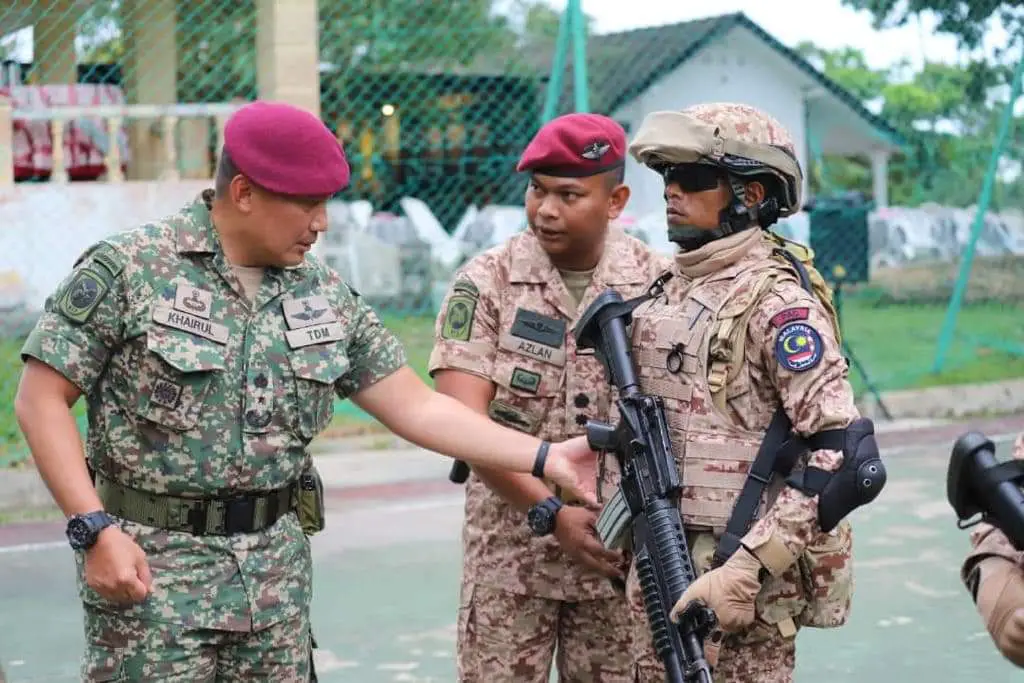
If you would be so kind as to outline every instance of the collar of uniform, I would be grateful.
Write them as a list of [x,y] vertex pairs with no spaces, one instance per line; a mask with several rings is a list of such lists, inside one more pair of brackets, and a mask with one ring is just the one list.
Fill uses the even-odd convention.
[[212,253],[220,251],[219,241],[212,223],[209,203],[212,199],[213,190],[204,190],[190,205],[184,208],[179,216],[177,228],[177,250],[178,254],[199,253]]
[[[639,267],[634,257],[629,253],[630,247],[622,227],[611,225],[609,229],[603,255],[594,272],[593,280],[607,286],[630,284],[644,284],[647,280],[647,273]],[[511,246],[510,283],[549,283],[560,276],[533,232],[529,228],[515,237]]]

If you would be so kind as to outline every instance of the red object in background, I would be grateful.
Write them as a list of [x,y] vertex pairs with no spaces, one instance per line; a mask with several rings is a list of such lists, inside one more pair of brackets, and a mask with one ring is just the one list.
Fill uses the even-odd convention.
[[[113,85],[75,84],[18,85],[0,88],[0,94],[9,97],[12,105],[14,174],[17,181],[48,177],[52,170],[52,138],[49,122],[19,118],[19,112],[68,106],[117,105],[126,103],[121,87]],[[95,180],[106,172],[105,159],[108,147],[107,121],[99,117],[83,117],[66,121],[63,133],[64,167],[69,178],[73,180]],[[127,133],[123,124],[117,136],[122,170],[126,169],[129,155]]]

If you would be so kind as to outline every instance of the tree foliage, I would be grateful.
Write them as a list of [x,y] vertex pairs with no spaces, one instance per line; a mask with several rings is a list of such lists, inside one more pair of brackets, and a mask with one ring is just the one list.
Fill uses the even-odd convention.
[[995,20],[999,20],[1010,34],[1020,39],[1024,25],[1024,0],[842,0],[842,4],[856,10],[868,11],[872,15],[874,28],[881,29],[902,26],[912,19],[924,15],[934,16],[937,20],[936,31],[956,36],[963,48],[974,49],[980,46],[985,35]]
[[[869,67],[862,51],[852,47],[828,50],[805,41],[795,48],[832,79],[850,91],[869,107],[875,106],[882,117],[900,131],[908,146],[890,161],[890,204],[909,205],[931,202],[966,207],[976,202],[987,169],[999,122],[1007,103],[1005,91],[1009,73],[1005,65],[989,63],[979,58],[966,58],[962,64],[927,62],[917,71],[904,62],[882,70]],[[871,193],[871,173],[867,159],[825,157],[811,175],[812,191],[848,189]],[[1019,203],[1022,198],[1019,179],[996,183],[994,207]],[[1020,143],[1008,145],[1002,158],[1011,164],[1024,161]],[[1016,125],[1017,139],[1024,137],[1022,126]]]

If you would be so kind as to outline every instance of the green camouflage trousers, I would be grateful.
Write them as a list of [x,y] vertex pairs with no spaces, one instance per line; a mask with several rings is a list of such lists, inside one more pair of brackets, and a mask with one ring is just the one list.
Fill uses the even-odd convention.
[[169,624],[141,621],[84,605],[86,646],[82,664],[82,681],[94,682],[160,681],[164,683],[220,683],[250,681],[271,681],[282,683],[306,683],[310,681],[311,644],[308,620],[303,614],[260,631],[245,633],[185,628]]

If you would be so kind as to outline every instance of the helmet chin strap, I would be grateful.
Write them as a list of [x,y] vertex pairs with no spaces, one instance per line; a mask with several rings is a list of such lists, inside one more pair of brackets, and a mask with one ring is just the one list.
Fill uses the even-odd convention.
[[677,244],[683,251],[693,251],[717,240],[756,226],[767,228],[778,219],[778,203],[774,196],[753,206],[747,206],[745,202],[745,184],[729,173],[728,181],[732,190],[732,196],[728,204],[719,214],[719,225],[712,229],[698,228],[691,226],[668,226],[668,240]]

